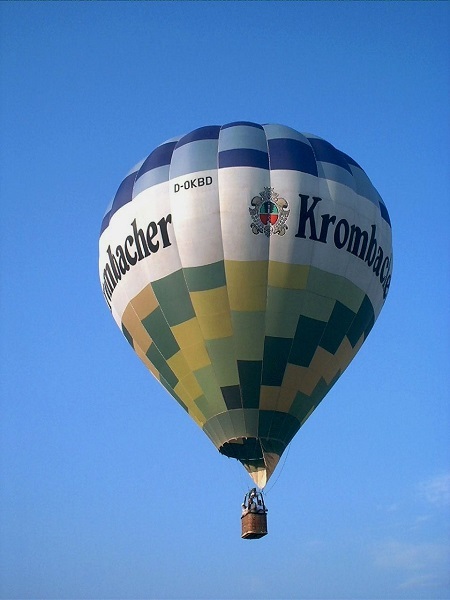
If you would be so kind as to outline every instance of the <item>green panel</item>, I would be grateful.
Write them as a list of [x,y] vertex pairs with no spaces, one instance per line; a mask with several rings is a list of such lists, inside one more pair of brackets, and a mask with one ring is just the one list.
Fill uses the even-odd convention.
[[131,335],[122,322],[122,332],[125,337],[130,345],[134,350],[134,345],[132,336]]
[[157,308],[144,319],[143,319],[142,323],[159,350],[166,360],[172,357],[180,349],[164,317],[160,307]]
[[322,377],[319,381],[311,396],[315,406],[316,408],[328,393],[331,389],[339,377],[338,375],[328,384]]
[[[276,411],[267,411],[261,410],[259,413],[259,438],[265,440],[280,441],[285,446],[290,442],[293,436],[300,426],[298,419],[292,415],[287,413]],[[264,448],[267,452],[266,442],[264,442]]]
[[279,337],[292,339],[294,336],[300,311],[286,311],[285,313],[279,312],[275,312],[268,308],[265,321],[265,334],[266,336],[278,338]]
[[219,387],[239,384],[239,379],[235,356],[233,337],[228,337],[209,340],[205,340],[205,346],[215,372],[215,376]]
[[222,426],[221,428],[219,419],[220,415],[212,415],[203,426],[203,431],[210,437],[217,448],[219,448],[225,441]]
[[308,367],[317,349],[326,326],[326,323],[300,315],[296,332],[289,357],[289,362],[299,366]]
[[301,426],[301,421],[295,417],[296,418],[291,418],[293,415],[288,414],[284,426],[284,432],[285,434],[284,441],[287,446],[297,433]]
[[181,399],[175,392],[165,379],[161,376],[160,382],[164,387],[180,405],[186,412],[188,412],[188,408],[187,407]]
[[333,309],[335,302],[332,298],[327,297],[313,293],[307,290],[297,290],[278,288],[269,288],[268,295],[265,330],[267,335],[275,337],[286,337],[293,338],[296,330],[299,315],[301,314],[317,320],[328,321]]
[[265,341],[263,365],[262,385],[275,386],[281,386],[288,358],[292,345],[292,339],[272,337],[266,337]]
[[226,285],[224,261],[219,261],[219,262],[198,267],[183,268],[184,275],[188,289],[192,292],[201,291],[222,287]]
[[315,408],[315,405],[312,398],[306,395],[301,392],[297,392],[293,403],[290,409],[290,414],[291,414],[298,418],[300,422],[303,422],[310,411]]
[[268,286],[267,305],[268,310],[288,315],[288,314],[292,308],[298,306],[301,302],[304,296],[304,290],[290,289]]
[[[195,404],[197,405],[199,409],[206,419],[210,419],[212,417],[217,413],[217,409],[215,405],[210,403],[206,397],[203,395],[195,400]],[[213,431],[213,437],[214,442],[215,444],[219,436]]]
[[232,311],[231,316],[234,338],[235,351],[237,358],[244,360],[262,360],[264,343],[265,313],[261,311],[249,312]]
[[[291,440],[300,426],[298,419],[292,415],[275,411],[260,411],[253,409],[238,409],[217,415],[207,421],[203,428],[205,432],[214,442],[219,447],[221,452],[227,456],[239,459],[246,464],[249,460],[253,464],[262,457],[261,444],[265,452],[273,452],[281,456],[287,445]],[[237,438],[242,438],[239,442],[233,441]],[[262,462],[260,466],[265,466]]]
[[307,289],[319,295],[338,300],[356,313],[365,295],[358,287],[344,277],[332,274],[316,268],[311,267],[308,279]]
[[238,410],[230,410],[229,415],[232,423],[234,436],[238,438],[244,437],[248,437],[248,434],[246,430],[246,426],[244,417],[244,413],[242,409]]
[[367,336],[373,326],[375,319],[373,307],[368,297],[366,295],[354,320],[347,334],[350,344],[354,347],[362,335]]
[[241,390],[239,385],[233,385],[231,386],[225,386],[221,387],[221,391],[226,405],[227,409],[231,410],[233,409],[242,408],[243,402],[242,404]]
[[257,437],[258,433],[259,410],[255,409],[244,409],[243,412],[246,425],[247,437]]
[[230,413],[235,411],[228,411],[217,415],[218,422],[223,431],[224,439],[226,440],[235,439],[237,436],[234,430],[233,423],[231,419]]
[[[214,415],[226,411],[226,407],[220,387],[217,385],[215,373],[211,365],[209,365],[199,370],[194,372],[194,374],[207,399],[208,413]],[[202,411],[206,415],[202,407]]]
[[316,408],[331,389],[341,374],[339,372],[329,385],[323,378],[320,379],[313,392],[309,397],[302,393],[298,392],[290,409],[290,413],[294,415],[302,422],[303,422],[311,410]]
[[263,448],[266,453],[273,453],[281,456],[286,448],[288,444],[281,440],[273,439],[267,439],[265,438],[261,440],[261,444]]
[[335,303],[334,298],[313,293],[307,290],[302,290],[302,295],[301,314],[312,319],[320,321],[328,322],[333,310]]
[[277,431],[277,424],[278,426],[278,430],[280,430],[280,419],[277,419],[278,423],[275,423],[276,417],[277,414],[283,417],[286,415],[281,413],[276,413],[275,411],[267,411],[261,410],[259,414],[259,425],[258,434],[260,438],[269,438],[269,434],[273,433],[272,434],[276,439],[279,435],[279,431]]
[[[209,419],[203,428],[209,437],[214,440],[215,445],[221,445],[230,439],[240,437],[253,438],[257,437],[257,433],[259,413],[258,409],[239,409],[227,411],[226,413],[218,414]],[[224,437],[224,430],[230,431],[232,427],[232,435],[229,437]]]
[[355,316],[355,313],[339,302],[336,302],[335,306],[329,320],[320,343],[320,346],[329,352],[334,355],[341,344],[347,332],[350,327]]
[[[223,431],[219,425],[217,419],[214,415],[210,415],[208,411],[211,411],[207,405],[207,399],[203,396],[195,401],[201,411],[206,417],[207,414],[207,421],[202,428],[206,435],[210,438],[214,445],[218,448],[222,445],[223,441]],[[207,412],[205,413],[202,408],[204,404]]]
[[262,361],[245,361],[237,360],[242,399],[244,408],[259,408],[259,398],[261,382]]
[[159,372],[166,381],[170,387],[174,388],[178,384],[178,379],[176,376],[167,364],[164,358],[161,354],[159,350],[153,342],[147,351],[146,356]]
[[328,393],[338,380],[342,374],[344,372],[341,370],[339,370],[331,381],[330,384],[325,384],[327,385],[327,389],[326,393]]
[[156,297],[160,305],[166,319],[170,326],[174,326],[187,321],[195,316],[191,301],[182,270],[179,270],[151,284]]

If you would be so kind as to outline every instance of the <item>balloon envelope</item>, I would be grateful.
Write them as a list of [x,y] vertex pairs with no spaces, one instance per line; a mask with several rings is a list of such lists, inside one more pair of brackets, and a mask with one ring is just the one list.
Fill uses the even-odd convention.
[[282,125],[241,122],[203,127],[160,145],[124,179],[101,224],[99,272],[104,296],[120,329],[145,365],[210,438],[222,454],[240,460],[260,488],[265,485],[287,445],[347,367],[370,332],[387,296],[392,272],[391,224],[385,204],[358,163],[323,139]]

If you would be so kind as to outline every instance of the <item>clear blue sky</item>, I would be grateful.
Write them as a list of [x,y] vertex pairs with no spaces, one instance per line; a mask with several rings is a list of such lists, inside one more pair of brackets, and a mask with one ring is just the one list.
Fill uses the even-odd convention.
[[[0,3],[1,99],[1,255],[0,594],[2,599],[226,599],[450,599],[449,306],[449,2],[4,2]],[[251,482],[241,466],[220,455],[188,416],[158,386],[120,334],[104,302],[98,279],[98,234],[102,215],[124,173],[160,143],[199,126],[239,120],[281,123],[324,137],[363,165],[388,206],[393,226],[395,265],[389,297],[377,323],[359,355],[295,439],[268,487],[269,535],[260,541],[240,540],[240,503]]]

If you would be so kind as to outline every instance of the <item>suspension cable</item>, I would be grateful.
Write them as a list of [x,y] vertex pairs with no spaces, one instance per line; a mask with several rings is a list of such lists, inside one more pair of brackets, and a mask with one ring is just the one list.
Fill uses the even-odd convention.
[[289,444],[285,456],[283,463],[277,477],[273,483],[267,491],[264,491],[265,496],[266,495],[271,491],[278,481],[285,466],[289,452],[291,444]]

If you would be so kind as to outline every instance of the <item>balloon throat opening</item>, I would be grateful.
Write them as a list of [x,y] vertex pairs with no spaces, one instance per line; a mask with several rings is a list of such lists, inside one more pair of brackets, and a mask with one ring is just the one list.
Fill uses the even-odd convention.
[[234,458],[243,461],[263,461],[263,451],[260,440],[257,438],[237,438],[224,443],[219,450],[221,453],[231,458]]
[[283,450],[277,452],[264,450],[262,441],[258,438],[236,438],[224,443],[218,450],[226,456],[239,460],[243,465],[253,480],[261,489],[264,488],[275,469]]

